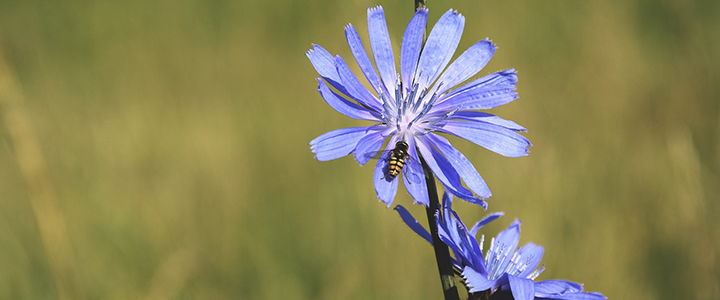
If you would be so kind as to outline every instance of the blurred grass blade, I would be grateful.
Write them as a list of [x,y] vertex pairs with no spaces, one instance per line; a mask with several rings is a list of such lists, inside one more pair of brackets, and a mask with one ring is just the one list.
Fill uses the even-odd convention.
[[2,51],[2,44],[0,44],[0,108],[18,164],[25,181],[32,209],[36,219],[49,264],[52,271],[59,299],[84,299],[73,250],[68,238],[66,224],[48,174],[42,152],[23,108],[23,99],[18,85],[15,81],[5,61]]

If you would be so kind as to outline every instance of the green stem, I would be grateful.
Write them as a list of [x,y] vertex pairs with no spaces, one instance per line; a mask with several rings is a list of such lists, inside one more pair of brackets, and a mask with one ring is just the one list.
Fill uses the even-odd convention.
[[420,155],[420,160],[422,164],[426,180],[429,198],[429,205],[426,210],[431,235],[442,286],[445,300],[459,300],[459,297],[452,264],[448,247],[439,238],[436,219],[437,213],[440,207],[437,190],[434,177],[430,169],[424,159]]
[[[418,9],[427,7],[427,1],[425,0],[415,0],[415,11],[416,13]],[[423,33],[422,47],[424,48],[425,42],[427,38],[427,25],[426,23],[425,29]]]

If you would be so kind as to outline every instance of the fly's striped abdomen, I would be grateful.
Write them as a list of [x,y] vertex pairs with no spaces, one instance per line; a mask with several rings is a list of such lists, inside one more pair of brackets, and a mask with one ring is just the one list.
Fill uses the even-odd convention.
[[401,172],[403,167],[404,167],[404,158],[402,157],[396,157],[394,154],[389,161],[388,166],[388,175],[389,179],[393,179]]
[[408,154],[408,145],[405,141],[401,141],[397,143],[395,148],[391,151],[391,156],[388,161],[388,172],[386,176],[391,180],[395,178],[402,170],[405,164],[405,158]]

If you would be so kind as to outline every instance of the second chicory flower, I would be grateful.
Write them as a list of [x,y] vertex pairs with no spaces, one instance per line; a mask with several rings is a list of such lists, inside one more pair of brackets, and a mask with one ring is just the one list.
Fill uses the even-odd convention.
[[[438,211],[437,220],[438,233],[441,240],[452,249],[454,254],[453,263],[455,269],[461,272],[470,293],[485,293],[488,299],[508,299],[525,300],[539,299],[592,300],[598,300],[607,299],[600,293],[585,293],[581,284],[563,280],[534,281],[544,269],[545,266],[538,268],[544,252],[544,248],[531,242],[519,248],[517,248],[520,236],[520,221],[516,220],[506,229],[493,238],[489,248],[483,256],[483,248],[484,234],[479,244],[475,237],[480,228],[503,215],[503,213],[493,213],[478,222],[469,231],[452,208],[452,195],[446,192],[443,197],[442,210]],[[403,220],[412,230],[432,244],[430,234],[399,204],[395,209],[399,213]]]

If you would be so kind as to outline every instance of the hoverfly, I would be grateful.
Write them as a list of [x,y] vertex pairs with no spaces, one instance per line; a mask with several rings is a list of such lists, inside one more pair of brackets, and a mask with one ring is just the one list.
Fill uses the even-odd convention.
[[[392,150],[373,152],[366,154],[367,156],[387,161],[387,169],[383,178],[384,179],[386,178],[391,181],[401,173],[406,164],[414,164],[418,162],[408,154],[409,145],[404,141],[398,141]],[[408,180],[408,172],[406,169],[405,174],[405,179],[409,182],[420,182],[419,178],[417,178],[417,174],[411,174],[410,176],[412,180]]]

